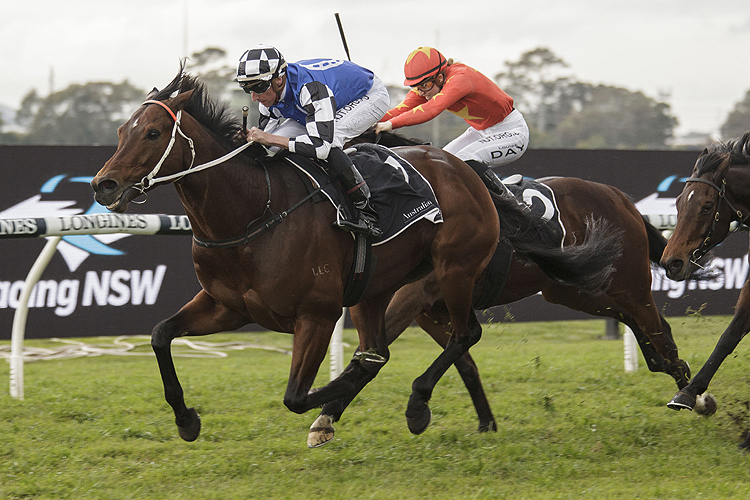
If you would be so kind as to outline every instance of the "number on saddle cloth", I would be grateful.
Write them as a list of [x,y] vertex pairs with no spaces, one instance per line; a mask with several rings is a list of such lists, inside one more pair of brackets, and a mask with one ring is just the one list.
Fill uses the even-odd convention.
[[555,231],[559,236],[560,245],[562,248],[566,232],[560,217],[560,213],[557,205],[554,192],[546,185],[533,179],[525,178],[520,174],[515,174],[506,178],[502,181],[520,203],[521,201],[530,208],[532,212],[545,219],[555,228]]

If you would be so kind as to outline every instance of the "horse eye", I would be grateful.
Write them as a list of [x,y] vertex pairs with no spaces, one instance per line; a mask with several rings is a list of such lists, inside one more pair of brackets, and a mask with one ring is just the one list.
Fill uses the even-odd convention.
[[701,213],[704,214],[708,214],[712,212],[713,208],[713,204],[711,203],[704,205],[701,210]]
[[146,138],[150,140],[155,140],[159,138],[160,137],[160,133],[158,130],[154,129],[150,129],[146,134]]

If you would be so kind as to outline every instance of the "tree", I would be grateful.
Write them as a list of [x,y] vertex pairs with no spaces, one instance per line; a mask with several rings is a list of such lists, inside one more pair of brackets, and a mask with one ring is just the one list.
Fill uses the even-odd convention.
[[518,61],[506,63],[508,71],[496,75],[497,84],[513,97],[515,105],[525,116],[529,125],[532,147],[591,148],[665,148],[677,122],[670,112],[669,106],[649,98],[640,92],[631,92],[622,88],[597,85],[578,81],[562,72],[569,65],[546,48],[538,48],[524,53]]
[[224,49],[213,47],[208,47],[199,52],[194,52],[187,61],[186,66],[186,70],[196,75],[207,87],[211,96],[215,100],[230,98],[231,93],[238,86],[232,81],[235,74],[236,68],[231,66],[226,62],[227,54]]
[[625,149],[663,149],[672,135],[672,131],[678,122],[671,116],[669,106],[647,97],[640,92],[633,92],[622,88],[599,85],[588,89],[578,111],[571,111],[555,132],[563,145],[569,147],[595,149],[602,148]]
[[107,82],[98,82],[72,85],[63,90],[41,99],[33,90],[23,99],[18,115],[19,122],[28,126],[29,133],[24,141],[28,144],[105,145],[117,145],[117,128],[129,118],[133,112],[143,101],[146,92],[132,85],[127,80],[119,84]]
[[547,48],[540,47],[523,53],[518,61],[505,63],[508,70],[497,74],[495,79],[499,86],[512,96],[519,109],[523,109],[524,114],[529,122],[540,131],[546,132],[556,127],[560,118],[555,107],[560,101],[560,97],[571,85],[570,79],[562,74],[562,70],[569,65]]
[[259,115],[258,106],[250,102],[250,96],[244,93],[233,80],[236,75],[236,67],[235,63],[230,64],[227,59],[227,54],[225,50],[217,47],[208,47],[199,52],[194,52],[187,61],[186,70],[199,78],[208,88],[209,94],[214,101],[224,100],[231,104],[231,108],[238,116],[242,106],[248,105],[249,110],[248,127],[258,124]]
[[732,138],[739,137],[745,132],[750,130],[750,91],[749,89],[743,100],[735,104],[735,106],[720,129],[721,135],[723,139],[727,140]]

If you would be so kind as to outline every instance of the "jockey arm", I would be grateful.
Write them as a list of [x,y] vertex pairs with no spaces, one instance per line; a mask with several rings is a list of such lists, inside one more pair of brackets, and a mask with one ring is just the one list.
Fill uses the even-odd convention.
[[324,83],[313,81],[303,85],[299,96],[300,104],[307,114],[305,127],[308,134],[290,138],[283,137],[264,131],[270,128],[273,117],[269,114],[265,122],[262,106],[260,124],[264,129],[254,128],[249,131],[249,139],[270,146],[278,146],[308,157],[327,159],[334,137],[334,123],[336,108],[336,102],[332,92]]
[[403,102],[391,110],[382,118],[381,122],[390,121],[393,129],[424,123],[433,119],[465,96],[473,92],[473,83],[467,78],[458,75],[453,77],[449,77],[438,94],[428,100],[413,89],[408,93]]

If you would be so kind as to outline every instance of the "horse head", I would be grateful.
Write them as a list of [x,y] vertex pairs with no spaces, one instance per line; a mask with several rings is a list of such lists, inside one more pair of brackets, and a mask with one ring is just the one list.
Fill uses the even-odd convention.
[[697,267],[702,267],[702,263],[710,250],[720,243],[732,232],[730,228],[732,221],[744,222],[747,218],[747,207],[741,200],[750,193],[750,173],[747,168],[731,168],[738,164],[748,164],[750,157],[747,153],[749,132],[744,135],[742,140],[716,144],[705,150],[699,155],[691,176],[686,181],[683,191],[676,199],[677,223],[662,256],[661,263],[670,279],[681,281],[687,279]]
[[127,122],[118,128],[118,146],[116,152],[105,164],[91,182],[96,201],[111,211],[121,213],[126,211],[129,203],[152,187],[151,179],[159,171],[163,174],[178,172],[192,150],[192,143],[185,136],[181,138],[180,121],[181,111],[193,96],[193,89],[180,93],[172,98],[164,100],[151,100],[155,95],[156,88],[149,95],[147,100],[136,110]]

